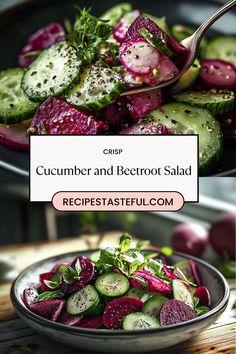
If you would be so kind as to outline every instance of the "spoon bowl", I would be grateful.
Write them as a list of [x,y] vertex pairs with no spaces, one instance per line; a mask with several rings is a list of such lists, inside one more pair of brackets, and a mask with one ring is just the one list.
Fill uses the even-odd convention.
[[226,13],[232,9],[236,4],[236,0],[231,0],[217,10],[219,11],[216,12],[202,23],[199,27],[191,36],[184,39],[181,43],[189,52],[189,54],[186,59],[186,61],[179,73],[179,74],[170,80],[164,81],[156,85],[152,86],[145,86],[134,89],[129,90],[122,93],[121,96],[125,96],[135,94],[147,92],[166,87],[172,85],[177,82],[180,78],[192,65],[197,56],[200,43],[206,31],[220,18]]

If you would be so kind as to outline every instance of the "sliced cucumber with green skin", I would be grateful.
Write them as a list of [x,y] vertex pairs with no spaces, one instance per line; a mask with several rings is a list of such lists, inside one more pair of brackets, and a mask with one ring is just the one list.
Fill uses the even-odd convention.
[[86,316],[98,316],[103,314],[104,309],[104,305],[100,303],[98,304],[90,309],[91,310],[86,311]]
[[24,74],[24,70],[20,68],[11,68],[0,72],[0,123],[7,124],[15,124],[32,117],[35,111],[38,106],[38,104],[31,102],[25,94],[21,87],[21,81]]
[[96,308],[99,302],[99,295],[95,288],[91,285],[87,285],[82,289],[81,290],[74,293],[68,298],[66,305],[66,312],[67,312],[72,315],[82,315],[91,312],[92,309]]
[[22,88],[27,96],[34,101],[43,101],[49,97],[62,96],[78,81],[81,68],[81,62],[78,58],[76,50],[66,42],[59,42],[41,52],[37,59],[28,67],[22,79]]
[[123,275],[118,273],[113,272],[109,272],[99,276],[96,280],[95,285],[95,286],[99,293],[105,296],[112,297],[117,297],[126,294],[129,288],[129,282],[127,278]]
[[126,330],[135,330],[148,329],[161,327],[159,322],[155,317],[142,313],[135,312],[137,313],[132,313],[126,316],[123,321],[123,329]]
[[170,93],[178,93],[187,89],[193,84],[199,75],[201,67],[200,61],[197,59],[195,59],[195,60],[191,67],[182,75],[177,83],[171,88]]
[[145,293],[141,299],[144,303],[145,302],[149,299],[154,296],[162,297],[166,297],[162,295],[164,294],[157,291],[146,291],[146,295]]
[[162,307],[168,299],[164,297],[152,296],[154,297],[149,298],[145,303],[143,307],[143,313],[148,314],[155,317],[159,317],[159,314]]
[[202,55],[203,59],[217,59],[224,60],[231,63],[236,66],[236,35],[224,35],[216,37],[210,41],[204,50]]
[[108,9],[100,18],[103,20],[109,21],[109,23],[112,27],[117,24],[118,20],[126,14],[132,11],[133,7],[130,3],[121,3],[117,5]]
[[188,91],[173,95],[172,97],[177,101],[187,103],[198,107],[207,109],[209,111],[214,115],[224,114],[233,110],[235,101],[235,96],[233,91],[212,89],[208,91]]
[[187,288],[181,280],[175,279],[174,279],[172,283],[174,299],[179,300],[183,302],[189,306],[193,309],[194,309],[194,301],[193,296],[190,290],[187,289]]
[[148,294],[148,291],[141,287],[134,287],[136,288],[131,288],[128,292],[127,296],[128,296],[132,297],[137,298],[143,301],[142,299],[143,297],[144,296]]
[[155,36],[151,33],[145,28],[143,28],[140,30],[140,34],[152,45],[161,51],[163,54],[169,58],[170,58],[173,56],[173,52],[163,43],[161,39]]
[[222,135],[219,123],[214,118],[210,112],[204,109],[182,103],[176,102],[167,104],[151,112],[147,117],[149,120],[153,120],[164,125],[174,134],[184,135],[185,134],[195,134],[199,135],[199,167],[201,175],[208,173],[218,162],[222,154]]
[[71,91],[67,96],[67,101],[72,104],[86,110],[97,110],[102,108],[116,100],[120,96],[121,92],[125,90],[126,86],[121,80],[120,75],[115,72],[111,69],[96,65],[88,66],[83,72],[79,84],[71,90]]

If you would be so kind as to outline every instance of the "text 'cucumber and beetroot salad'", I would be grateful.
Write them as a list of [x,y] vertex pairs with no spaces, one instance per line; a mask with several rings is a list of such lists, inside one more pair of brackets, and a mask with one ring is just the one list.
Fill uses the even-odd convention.
[[132,237],[126,233],[121,238],[117,248],[108,248],[92,253],[89,259],[80,255],[71,262],[62,262],[54,266],[48,273],[40,274],[40,283],[24,290],[23,301],[30,310],[41,317],[63,324],[83,328],[136,330],[163,327],[191,320],[209,311],[211,301],[208,289],[202,285],[196,262],[192,260],[185,260],[170,266],[171,249],[165,248],[158,251],[141,251],[148,241],[141,241],[137,244],[135,249],[131,249]]
[[163,90],[159,89],[144,93],[122,96],[122,92],[144,85],[152,86],[171,79],[178,75],[189,53],[180,41],[189,36],[195,30],[181,25],[174,25],[170,30],[165,18],[159,18],[135,9],[128,2],[111,8],[99,18],[93,16],[90,9],[77,9],[78,14],[74,23],[66,21],[64,26],[58,23],[52,23],[38,31],[29,38],[19,55],[19,67],[0,71],[0,142],[5,146],[19,150],[27,150],[29,145],[27,134],[198,134],[200,138],[200,173],[207,173],[216,165],[221,157],[222,147],[222,135],[227,139],[236,139],[235,97],[236,81],[236,35],[219,36],[208,42],[205,37],[202,42],[199,57],[174,87]]

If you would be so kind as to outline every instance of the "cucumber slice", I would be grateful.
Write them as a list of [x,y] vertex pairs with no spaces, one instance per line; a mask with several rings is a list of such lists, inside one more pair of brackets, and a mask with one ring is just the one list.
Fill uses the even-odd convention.
[[160,323],[159,322],[155,317],[145,314],[136,312],[137,313],[132,313],[126,316],[123,321],[123,329],[126,330],[136,330],[145,329],[156,328],[160,327]]
[[69,314],[74,315],[80,315],[88,313],[98,305],[99,301],[99,297],[98,293],[94,287],[90,285],[86,285],[83,289],[74,293],[68,298],[66,305],[66,310]]
[[147,118],[148,118],[165,125],[174,134],[199,134],[199,168],[201,174],[206,174],[216,165],[221,157],[222,151],[222,135],[219,123],[217,122],[209,111],[196,107],[182,103],[177,102],[175,103],[169,103],[150,113]]
[[37,59],[29,66],[22,79],[22,87],[26,95],[33,101],[43,101],[47,98],[53,96],[61,96],[71,88],[78,80],[81,67],[81,61],[78,59],[77,52],[74,48],[65,42],[60,42],[53,45],[47,49],[41,52]]
[[236,35],[222,35],[224,36],[219,36],[210,41],[209,43],[206,47],[203,52],[203,59],[219,59],[224,60],[231,63],[236,66]]
[[118,20],[126,14],[132,11],[133,7],[130,3],[121,3],[117,5],[110,8],[100,17],[102,20],[109,21],[109,25],[114,26],[117,24]]
[[143,301],[142,299],[144,295],[145,296],[148,292],[148,291],[141,287],[134,287],[136,288],[131,288],[128,292],[127,296],[128,296],[139,299]]
[[24,70],[20,68],[11,68],[0,72],[0,123],[7,124],[15,124],[32,117],[38,105],[38,104],[30,101],[21,88],[21,82],[24,72]]
[[95,286],[99,293],[105,296],[112,297],[122,296],[123,295],[128,291],[129,287],[129,282],[127,278],[124,275],[112,272],[110,272],[100,276],[96,279]]
[[156,317],[159,317],[159,314],[162,307],[168,299],[164,297],[162,297],[154,296],[150,298],[145,302],[142,312],[143,310],[143,313]]
[[174,299],[179,300],[183,302],[189,306],[193,309],[194,309],[194,301],[193,296],[190,290],[188,290],[182,281],[177,279],[174,279],[172,283]]
[[233,91],[212,89],[209,91],[189,91],[177,94],[172,96],[176,101],[181,102],[187,103],[198,107],[207,109],[209,111],[214,115],[224,114],[233,110],[235,101],[235,96]]
[[173,52],[165,45],[161,39],[155,36],[151,33],[145,28],[143,28],[140,30],[140,34],[152,45],[158,49],[165,55],[169,58],[170,58],[173,56]]
[[145,293],[141,299],[144,303],[145,302],[149,299],[154,296],[162,297],[166,297],[162,295],[164,294],[163,293],[156,291],[146,291],[146,295]]
[[113,102],[120,94],[124,89],[125,91],[126,86],[121,80],[120,76],[111,69],[96,65],[93,65],[86,68],[81,75],[81,79],[78,85],[74,87],[67,97],[67,101],[83,109],[90,110],[95,110],[100,109]]
[[199,75],[201,67],[200,61],[197,59],[195,59],[195,60],[191,67],[182,75],[177,83],[171,88],[170,93],[178,93],[187,89],[193,84]]

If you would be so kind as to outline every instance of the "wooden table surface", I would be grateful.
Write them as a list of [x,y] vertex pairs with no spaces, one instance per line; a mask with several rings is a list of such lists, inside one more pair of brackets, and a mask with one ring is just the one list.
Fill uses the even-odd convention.
[[[0,257],[3,256],[11,257],[12,261],[16,264],[16,271],[19,272],[29,265],[47,257],[68,252],[80,251],[90,248],[95,248],[116,245],[120,236],[120,232],[114,232],[102,235],[88,236],[84,235],[79,238],[61,240],[49,243],[47,242],[30,245],[25,245],[5,247],[0,247]],[[229,281],[231,289],[231,295],[228,307],[222,316],[209,328],[191,340],[172,349],[163,351],[157,353],[174,354],[187,354],[194,353],[205,354],[209,353],[214,354],[219,353],[232,354],[236,354],[236,310],[232,310],[232,306],[236,299],[236,290],[235,281]],[[40,347],[41,343],[45,343],[43,350],[36,351],[31,353],[52,354],[51,349],[46,347],[52,340],[48,341],[44,336],[37,334],[26,326],[17,316],[11,304],[9,293],[12,281],[0,282],[0,353],[18,353],[9,349],[14,347],[14,344],[27,346],[27,343],[36,343]],[[53,353],[74,354],[74,349],[63,346],[54,343],[53,349],[58,346],[58,351]]]

